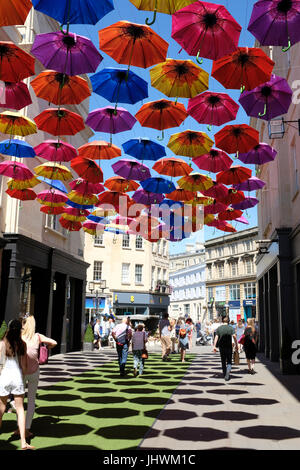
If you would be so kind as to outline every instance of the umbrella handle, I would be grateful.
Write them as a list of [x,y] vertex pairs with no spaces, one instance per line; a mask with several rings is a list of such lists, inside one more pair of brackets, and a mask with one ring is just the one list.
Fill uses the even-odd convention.
[[212,129],[212,125],[208,125],[207,128],[207,129],[210,133]]
[[162,136],[161,137],[159,136],[156,138],[160,141],[164,140],[164,130],[162,130]]
[[288,45],[285,49],[283,46],[282,50],[283,52],[287,52],[291,47],[291,42],[289,38],[288,40]]
[[157,14],[157,10],[155,7],[154,11],[154,15],[152,21],[149,21],[149,18],[146,18],[145,24],[149,26],[153,25],[155,23]]
[[240,90],[242,94],[245,90],[245,86],[243,85],[241,85]]
[[265,103],[264,108],[264,112],[262,113],[258,113],[258,116],[262,117],[266,115],[267,111],[267,103]]
[[200,55],[200,49],[197,54],[196,59],[197,63],[201,65],[202,63],[203,65],[203,58],[199,59]]

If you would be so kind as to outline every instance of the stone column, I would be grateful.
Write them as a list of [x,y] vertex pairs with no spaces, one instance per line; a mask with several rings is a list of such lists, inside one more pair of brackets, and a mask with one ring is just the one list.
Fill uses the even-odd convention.
[[20,313],[20,302],[21,282],[22,262],[19,258],[17,241],[16,243],[8,243],[7,248],[11,250],[11,255],[9,268],[8,279],[7,294],[6,299],[5,316],[4,318],[7,324],[11,320],[17,318]]
[[277,265],[276,265],[268,271],[268,294],[269,316],[269,327],[270,349],[270,360],[275,362],[279,360],[279,335],[278,312],[277,285]]

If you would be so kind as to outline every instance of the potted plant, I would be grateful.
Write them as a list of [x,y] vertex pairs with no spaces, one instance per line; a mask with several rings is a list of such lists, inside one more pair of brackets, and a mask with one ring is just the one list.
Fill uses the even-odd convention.
[[94,336],[92,327],[89,323],[88,325],[85,332],[83,342],[83,351],[93,351],[94,347]]

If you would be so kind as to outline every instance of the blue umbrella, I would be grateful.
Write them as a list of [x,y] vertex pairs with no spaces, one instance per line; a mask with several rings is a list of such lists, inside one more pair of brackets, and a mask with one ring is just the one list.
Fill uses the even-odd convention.
[[105,231],[117,234],[126,234],[127,232],[123,230],[114,228],[107,227],[103,230]]
[[75,208],[80,209],[90,209],[94,207],[93,205],[80,205],[68,199],[67,204],[68,205]]
[[26,142],[22,140],[17,139],[14,139],[10,140],[5,140],[1,142],[0,143],[0,153],[4,155],[14,156],[20,158],[33,158],[37,155],[36,154],[33,148],[33,147]]
[[116,104],[121,103],[134,104],[148,97],[148,83],[133,72],[126,69],[106,68],[91,76],[90,78],[92,86],[94,92],[111,102]]
[[123,149],[126,154],[134,157],[140,160],[150,160],[155,161],[167,155],[164,147],[158,143],[154,142],[147,138],[139,138],[137,139],[132,139],[122,144]]
[[175,201],[168,199],[164,199],[159,205],[160,207],[166,205],[168,205],[171,210],[174,205],[176,210],[176,208],[184,207],[183,206],[183,202],[179,201]]
[[35,9],[55,19],[63,24],[92,24],[94,25],[107,14],[114,9],[113,0],[32,0],[32,3]]
[[51,187],[60,191],[67,194],[69,192],[64,185],[60,180],[54,180],[39,176],[37,179],[47,184]]
[[98,223],[105,224],[105,225],[109,223],[109,220],[105,218],[92,215],[90,215],[86,218],[94,222]]
[[169,180],[164,178],[158,177],[152,177],[154,178],[149,178],[142,181],[140,183],[144,190],[146,190],[150,192],[153,192],[157,194],[170,193],[176,189],[175,185]]

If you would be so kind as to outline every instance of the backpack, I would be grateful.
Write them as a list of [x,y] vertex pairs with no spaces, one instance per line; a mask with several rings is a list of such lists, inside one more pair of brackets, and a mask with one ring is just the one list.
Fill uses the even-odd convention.
[[186,328],[180,328],[179,332],[179,336],[182,338],[184,338],[186,336],[187,332]]

